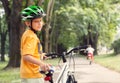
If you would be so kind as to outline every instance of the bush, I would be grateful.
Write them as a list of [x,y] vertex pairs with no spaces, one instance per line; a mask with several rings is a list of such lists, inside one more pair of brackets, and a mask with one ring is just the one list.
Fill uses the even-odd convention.
[[114,53],[116,54],[120,54],[120,39],[119,39],[115,41],[114,41],[112,45],[113,50],[114,48]]

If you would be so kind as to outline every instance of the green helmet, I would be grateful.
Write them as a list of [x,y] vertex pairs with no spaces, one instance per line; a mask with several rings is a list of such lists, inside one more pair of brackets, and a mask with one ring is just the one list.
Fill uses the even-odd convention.
[[22,18],[22,20],[26,21],[24,20],[29,20],[34,19],[40,17],[44,17],[46,15],[41,7],[37,6],[30,6],[26,8],[21,12]]

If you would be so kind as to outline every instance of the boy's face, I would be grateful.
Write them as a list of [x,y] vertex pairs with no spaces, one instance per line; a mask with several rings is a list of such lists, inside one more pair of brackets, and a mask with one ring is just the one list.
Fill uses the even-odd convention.
[[31,22],[30,21],[25,24],[28,26],[32,26],[32,27],[35,31],[41,31],[43,24],[42,18],[37,18],[32,20],[32,25],[31,24]]

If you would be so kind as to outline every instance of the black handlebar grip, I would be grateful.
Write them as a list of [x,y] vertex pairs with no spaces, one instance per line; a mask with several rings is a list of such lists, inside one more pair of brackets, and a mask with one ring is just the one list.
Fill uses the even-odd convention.
[[63,53],[62,56],[61,56],[64,63],[67,61]]

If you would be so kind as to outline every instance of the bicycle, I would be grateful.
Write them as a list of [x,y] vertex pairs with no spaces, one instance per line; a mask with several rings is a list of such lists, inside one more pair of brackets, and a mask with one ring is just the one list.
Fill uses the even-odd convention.
[[93,62],[91,57],[93,56],[89,56],[89,53],[87,56],[87,60],[89,60],[89,64],[90,66]]
[[[56,55],[60,57],[61,57],[62,60],[64,64],[57,79],[55,82],[56,83],[77,83],[77,82],[74,75],[75,71],[71,70],[69,69],[70,67],[70,63],[72,58],[74,63],[73,66],[74,64],[74,70],[75,70],[75,63],[73,55],[73,51],[79,50],[83,48],[80,46],[78,47],[76,47],[65,53],[61,54],[56,53],[50,54],[45,55],[47,56],[51,56],[51,57]],[[46,75],[48,77],[52,79],[47,80],[51,83],[54,83],[53,79],[52,75],[53,77],[54,70],[50,70]],[[66,59],[66,56],[69,55],[68,57],[69,59],[69,63]]]

